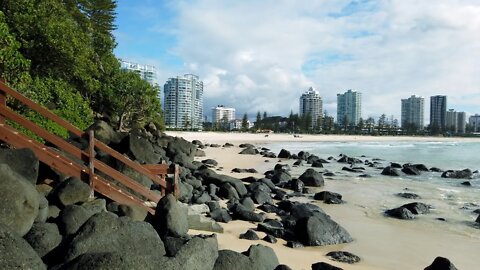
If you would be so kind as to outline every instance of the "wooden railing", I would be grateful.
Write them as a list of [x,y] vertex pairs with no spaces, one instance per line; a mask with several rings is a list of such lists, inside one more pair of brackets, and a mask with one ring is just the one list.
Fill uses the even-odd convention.
[[[114,150],[102,142],[94,138],[93,129],[86,134],[68,122],[9,87],[0,80],[0,139],[17,148],[26,147],[32,149],[39,159],[47,165],[64,174],[77,177],[89,183],[92,188],[92,195],[94,191],[120,203],[137,205],[146,208],[150,213],[154,213],[153,209],[143,199],[157,203],[159,199],[167,193],[172,193],[178,197],[179,193],[178,183],[179,169],[177,165],[170,166],[163,164],[156,164],[140,165],[122,154]],[[53,121],[74,135],[88,140],[88,151],[81,150],[63,139],[37,125],[9,108],[6,103],[7,96],[12,97],[43,116]],[[147,177],[160,187],[160,193],[155,192],[99,160],[95,159],[95,149],[100,150]],[[14,122],[57,147],[58,149],[49,147],[29,137],[5,123],[7,119]],[[113,179],[122,185],[115,185],[109,178]],[[100,176],[97,172],[101,172],[105,177]],[[126,187],[134,192],[129,192]],[[167,178],[169,174],[172,178]]]

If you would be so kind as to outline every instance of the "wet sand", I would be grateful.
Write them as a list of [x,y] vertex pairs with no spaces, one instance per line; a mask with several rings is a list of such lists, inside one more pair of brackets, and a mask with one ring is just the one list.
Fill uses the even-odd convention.
[[[347,269],[424,269],[438,256],[448,257],[459,269],[476,269],[478,265],[476,254],[480,248],[480,230],[473,228],[464,222],[457,221],[454,217],[455,226],[434,219],[445,214],[434,210],[431,214],[420,216],[415,220],[407,221],[384,217],[382,211],[408,202],[392,195],[401,191],[406,186],[427,197],[437,197],[438,190],[431,186],[411,183],[400,184],[394,181],[388,184],[374,180],[365,181],[359,178],[355,178],[344,180],[329,180],[327,177],[325,187],[314,191],[327,190],[342,194],[347,203],[340,205],[329,205],[315,202],[352,235],[354,242],[340,245],[294,249],[284,246],[285,242],[281,239],[274,245],[261,240],[255,241],[238,239],[239,234],[244,232],[249,228],[256,228],[255,224],[243,221],[233,221],[227,224],[220,223],[226,231],[222,234],[218,234],[219,248],[240,251],[246,251],[250,245],[258,243],[272,247],[275,251],[281,263],[289,265],[293,269],[311,269],[311,263],[323,261]],[[225,148],[209,148],[205,149],[207,157],[198,159],[212,158],[216,160],[223,169],[217,172],[239,178],[249,176],[262,177],[265,171],[273,168],[279,159],[267,159],[257,155],[238,155],[241,149],[237,147]],[[205,143],[219,143],[231,142],[237,145],[241,143],[255,143],[263,145],[272,142],[276,143],[293,139],[292,135],[265,136],[257,134],[248,134],[244,137],[237,135],[200,133],[167,134],[181,136],[188,140],[198,139]],[[352,265],[331,261],[324,254],[335,250],[343,250],[351,252],[363,258],[360,263]],[[372,140],[384,137],[327,136],[321,140],[335,141],[342,140]],[[259,174],[231,173],[232,168],[256,168]],[[307,166],[292,170],[292,175],[297,176],[307,168]],[[408,140],[419,139],[414,137],[401,137],[400,139]],[[433,138],[449,141],[452,138]],[[257,232],[261,239],[265,235],[261,232]],[[281,161],[291,165],[292,161]],[[311,202],[306,197],[301,200]],[[306,140],[311,138],[301,137]]]

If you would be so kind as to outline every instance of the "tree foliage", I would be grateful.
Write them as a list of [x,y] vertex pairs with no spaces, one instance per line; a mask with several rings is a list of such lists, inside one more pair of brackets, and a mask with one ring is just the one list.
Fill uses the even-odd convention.
[[[105,115],[117,121],[117,125],[125,129],[153,120],[163,129],[163,124],[160,103],[158,99],[158,89],[141,80],[139,75],[120,71],[120,66],[113,52],[116,45],[112,32],[115,28],[116,0],[1,0],[0,5],[0,78],[5,79],[8,84],[28,97],[52,110],[81,129],[92,123],[94,112]],[[57,130],[54,124],[47,123],[17,104],[13,104],[17,110],[23,111],[29,118],[52,130]]]

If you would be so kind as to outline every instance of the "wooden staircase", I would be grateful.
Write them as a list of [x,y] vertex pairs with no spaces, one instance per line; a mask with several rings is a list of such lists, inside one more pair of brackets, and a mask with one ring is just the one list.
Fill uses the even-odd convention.
[[[169,166],[165,164],[156,164],[140,165],[122,154],[114,150],[102,142],[94,138],[94,133],[91,129],[87,134],[68,122],[9,87],[0,80],[0,140],[1,140],[16,148],[30,148],[42,162],[64,175],[77,177],[88,183],[92,189],[92,196],[94,191],[119,203],[139,206],[147,210],[152,214],[156,213],[153,207],[161,197],[168,193],[172,193],[178,197],[179,193],[178,183],[179,179],[179,169],[177,165]],[[10,109],[6,103],[7,96],[16,99],[30,109],[55,122],[74,135],[88,140],[88,151],[83,150],[39,126]],[[94,157],[96,149],[108,154],[132,169],[146,176],[160,187],[159,193],[153,191]],[[56,148],[50,147],[35,140],[20,132],[8,124],[6,120],[14,122],[50,143],[56,146]],[[123,186],[117,185],[109,179],[113,179]],[[125,187],[135,192],[129,192]],[[99,176],[99,172],[105,177]]]

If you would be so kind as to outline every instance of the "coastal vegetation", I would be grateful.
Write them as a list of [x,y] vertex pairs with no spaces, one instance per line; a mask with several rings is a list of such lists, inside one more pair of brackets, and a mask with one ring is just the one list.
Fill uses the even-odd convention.
[[[98,115],[108,119],[120,129],[127,130],[137,125],[152,121],[160,128],[164,129],[160,102],[158,98],[158,86],[152,86],[141,79],[138,74],[121,71],[119,63],[113,52],[116,44],[113,34],[115,28],[116,0],[1,0],[0,5],[0,76],[7,84],[36,102],[46,107],[81,129],[84,129],[93,123],[94,116]],[[23,113],[26,117],[61,136],[67,136],[66,130],[17,104],[9,102],[11,107]]]

